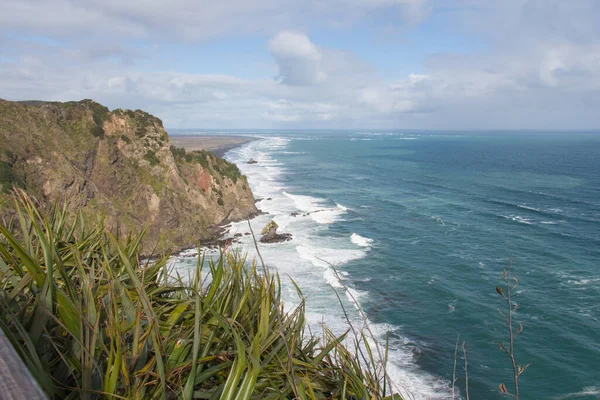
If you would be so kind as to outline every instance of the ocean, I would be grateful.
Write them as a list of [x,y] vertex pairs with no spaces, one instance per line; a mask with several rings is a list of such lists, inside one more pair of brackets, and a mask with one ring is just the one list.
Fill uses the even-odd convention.
[[[291,305],[298,301],[291,277],[304,292],[310,329],[317,332],[322,322],[339,334],[348,328],[338,296],[353,322],[360,325],[359,312],[350,300],[354,297],[366,312],[372,328],[381,340],[390,332],[389,373],[396,384],[413,394],[416,399],[450,399],[455,347],[458,334],[467,351],[470,399],[500,399],[498,385],[503,382],[511,389],[512,371],[509,359],[499,348],[498,341],[508,341],[508,331],[497,309],[506,307],[495,288],[502,283],[502,269],[509,264],[519,283],[513,298],[521,305],[513,318],[525,328],[516,341],[517,363],[531,366],[520,378],[521,399],[598,399],[600,392],[600,134],[589,132],[531,132],[286,131],[282,132],[251,132],[257,139],[224,155],[247,175],[259,208],[266,213],[250,221],[256,233],[269,221],[275,219],[281,232],[293,234],[293,241],[275,244],[258,244],[265,263],[277,269],[282,279],[284,300]],[[458,391],[465,398],[462,350],[457,361]],[[235,246],[252,258],[256,250],[247,235]],[[231,224],[230,235],[249,232],[247,222]],[[194,262],[184,256],[175,260],[179,269],[186,269]],[[258,164],[246,164],[252,157]]]

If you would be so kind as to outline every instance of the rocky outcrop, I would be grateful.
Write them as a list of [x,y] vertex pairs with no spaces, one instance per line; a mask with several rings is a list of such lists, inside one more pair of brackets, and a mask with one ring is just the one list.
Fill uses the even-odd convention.
[[258,212],[246,179],[236,166],[206,151],[190,152],[170,146],[169,139],[160,119],[140,110],[110,110],[90,100],[64,103],[21,103],[0,100],[0,212],[8,210],[8,191],[14,186],[22,188],[45,205],[59,199],[65,199],[71,209],[81,208],[88,215],[104,216],[109,226],[121,232],[138,231],[149,225],[143,249],[165,251],[192,246],[212,236],[209,227],[226,222],[249,218]]
[[292,235],[286,233],[282,234],[278,234],[277,231],[278,227],[277,223],[272,219],[263,229],[261,233],[261,237],[260,242],[265,243],[275,243],[288,241],[292,239]]

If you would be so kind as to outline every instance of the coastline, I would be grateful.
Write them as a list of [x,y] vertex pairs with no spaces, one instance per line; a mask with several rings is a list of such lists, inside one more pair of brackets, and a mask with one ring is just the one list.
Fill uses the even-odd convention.
[[[274,218],[282,231],[293,235],[293,240],[275,244],[255,243],[248,233],[247,221],[235,222],[226,227],[222,240],[232,239],[230,243],[235,250],[250,260],[262,258],[282,276],[289,276],[292,280],[281,279],[283,289],[282,301],[289,309],[298,303],[297,286],[310,293],[310,300],[306,302],[307,315],[306,322],[310,330],[317,331],[323,322],[337,335],[342,334],[348,329],[348,319],[357,327],[364,321],[356,310],[356,299],[362,296],[368,296],[368,292],[351,286],[346,290],[341,282],[350,278],[344,265],[367,257],[373,245],[371,239],[353,232],[365,233],[359,230],[341,234],[332,234],[329,227],[351,218],[357,212],[329,197],[317,195],[292,185],[288,178],[292,171],[287,169],[307,156],[294,147],[294,139],[279,135],[265,138],[237,148],[228,154],[228,161],[237,164],[246,176],[255,197],[263,199],[257,206],[264,215],[257,216],[250,221],[253,232],[259,232]],[[404,337],[398,327],[382,322],[370,321],[376,340],[384,344],[387,332],[392,332],[394,338],[388,361],[388,374],[399,392],[419,394],[416,398],[443,399],[449,392],[449,384],[442,378],[421,370],[412,358],[412,347],[406,348],[403,343],[409,343],[409,339]],[[184,271],[191,267],[191,257],[198,255],[194,248],[180,253],[173,259],[173,267]],[[247,163],[251,159],[258,163]]]
[[220,157],[222,157],[229,151],[252,141],[257,140],[257,138],[248,136],[216,135],[169,135],[169,139],[171,144],[179,148],[183,148],[187,151],[194,151],[207,150]]
[[[231,150],[242,146],[259,138],[247,136],[221,135],[169,135],[169,140],[172,145],[179,148],[183,148],[187,151],[199,151],[204,150],[209,151],[219,157],[223,158],[226,153]],[[229,246],[234,243],[239,243],[239,237],[231,236],[227,235],[232,223],[241,221],[227,219],[217,224],[210,226],[208,230],[209,236],[199,243],[202,248],[214,250],[222,246]],[[171,256],[180,256],[189,251],[197,248],[198,243],[192,243],[194,244],[179,246],[173,249]],[[250,220],[264,213],[259,211],[258,213],[249,216]]]

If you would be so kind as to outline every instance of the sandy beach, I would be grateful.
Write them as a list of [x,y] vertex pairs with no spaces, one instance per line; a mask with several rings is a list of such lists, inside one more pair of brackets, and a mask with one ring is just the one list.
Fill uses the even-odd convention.
[[176,147],[183,148],[188,151],[203,150],[208,150],[219,156],[223,156],[228,151],[245,143],[246,143],[256,139],[252,137],[238,136],[170,136],[170,143]]

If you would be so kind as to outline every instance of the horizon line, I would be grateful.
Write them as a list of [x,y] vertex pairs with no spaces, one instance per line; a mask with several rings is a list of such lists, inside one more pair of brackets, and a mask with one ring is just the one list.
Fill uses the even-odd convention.
[[470,128],[466,129],[454,128],[443,129],[429,128],[178,128],[164,127],[167,132],[171,130],[178,131],[198,131],[198,133],[206,132],[217,133],[229,133],[259,131],[267,132],[276,131],[290,132],[303,131],[374,131],[393,132],[404,131],[408,133],[425,132],[423,133],[434,132],[461,132],[465,133],[498,132],[567,132],[594,133],[600,133],[600,128]]

